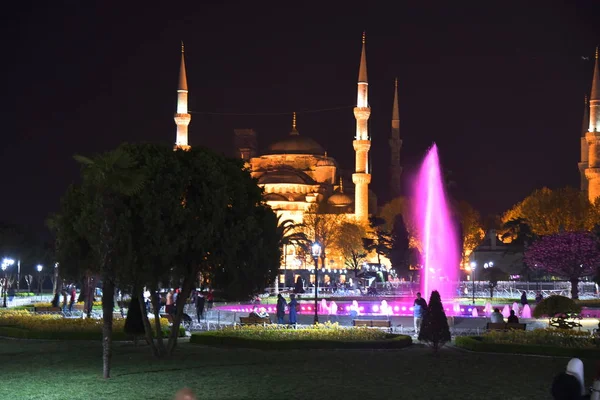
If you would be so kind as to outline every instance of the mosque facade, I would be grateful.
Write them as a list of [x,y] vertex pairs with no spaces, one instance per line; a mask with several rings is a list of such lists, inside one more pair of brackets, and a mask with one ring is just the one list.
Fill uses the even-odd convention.
[[[295,112],[291,117],[291,129],[288,134],[269,146],[262,153],[258,154],[257,133],[252,129],[234,129],[234,144],[236,155],[244,160],[248,169],[264,191],[264,199],[278,215],[281,221],[290,220],[298,224],[303,222],[305,213],[316,208],[322,213],[336,215],[368,227],[369,217],[376,212],[377,198],[369,186],[372,177],[369,162],[369,153],[372,139],[368,130],[368,122],[371,112],[368,100],[368,82],[365,35],[363,35],[357,86],[357,98],[354,113],[356,128],[355,136],[348,136],[355,153],[355,164],[351,175],[344,173],[336,161],[317,141],[300,133]],[[191,118],[187,108],[188,90],[184,55],[182,47],[178,93],[177,111],[174,117],[177,129],[175,149],[188,149],[188,128]],[[396,80],[392,118],[392,129],[389,141],[391,150],[390,178],[390,188],[399,188],[401,170],[399,153],[402,143],[400,139],[397,85]],[[282,269],[312,269],[312,265],[301,260],[294,246],[288,246],[282,261]],[[336,259],[333,251],[329,256],[327,266],[339,274],[344,268],[344,260]]]

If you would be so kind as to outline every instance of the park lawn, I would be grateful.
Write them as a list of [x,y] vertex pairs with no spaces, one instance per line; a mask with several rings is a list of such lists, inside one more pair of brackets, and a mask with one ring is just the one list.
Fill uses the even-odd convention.
[[[49,400],[80,399],[171,399],[178,389],[187,386],[196,391],[199,399],[298,399],[338,397],[344,399],[484,399],[489,400],[550,399],[549,390],[554,375],[564,369],[568,359],[473,353],[451,348],[443,348],[438,358],[432,355],[431,349],[417,345],[402,350],[310,350],[270,351],[215,348],[182,343],[173,358],[165,360],[154,359],[146,346],[136,348],[132,344],[116,343],[111,380],[101,379],[101,342],[24,341],[0,339],[0,361],[2,376],[0,399],[45,399]],[[593,377],[595,364],[585,359],[587,382]]]

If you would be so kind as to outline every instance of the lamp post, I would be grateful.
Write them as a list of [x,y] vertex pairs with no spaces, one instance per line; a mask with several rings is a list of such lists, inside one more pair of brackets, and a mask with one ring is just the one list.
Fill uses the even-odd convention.
[[41,294],[41,288],[42,284],[41,279],[41,273],[43,269],[43,266],[40,264],[38,264],[36,268],[38,273],[38,294]]
[[318,260],[321,253],[321,247],[319,243],[315,242],[312,246],[312,255],[314,260],[315,266],[315,283],[314,312],[314,323],[317,324],[318,322],[318,291],[319,287],[318,272],[319,271],[318,266]]
[[5,258],[2,262],[1,268],[3,272],[4,285],[3,290],[3,307],[6,308],[7,306],[7,278],[6,271],[8,267],[14,264],[14,260],[13,259]]
[[474,275],[477,264],[474,261],[470,263],[472,274],[471,272],[472,280],[472,303],[474,306],[475,302],[475,282]]

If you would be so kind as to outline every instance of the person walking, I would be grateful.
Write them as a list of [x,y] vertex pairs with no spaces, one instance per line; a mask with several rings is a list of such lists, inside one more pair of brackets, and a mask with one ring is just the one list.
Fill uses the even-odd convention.
[[427,304],[425,300],[421,297],[421,293],[417,291],[416,298],[413,304],[413,308],[414,324],[415,334],[418,335],[420,331],[421,324],[423,316],[427,308]]
[[288,305],[289,309],[289,323],[294,326],[297,322],[297,313],[298,301],[297,303],[295,294],[291,294],[290,297],[290,301]]
[[203,318],[204,309],[205,305],[205,298],[202,293],[198,291],[197,293],[196,291],[196,301],[195,303],[196,307],[196,311],[198,323],[200,322],[201,318]]
[[287,302],[286,301],[281,294],[278,294],[277,299],[277,313],[276,311],[278,325],[279,324],[283,324],[284,323],[285,311],[285,307],[287,306]]

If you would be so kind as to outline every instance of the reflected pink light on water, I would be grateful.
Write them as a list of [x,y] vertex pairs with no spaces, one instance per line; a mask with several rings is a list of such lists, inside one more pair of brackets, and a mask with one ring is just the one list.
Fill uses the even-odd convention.
[[415,200],[414,209],[420,237],[423,248],[422,261],[423,267],[421,271],[421,293],[428,302],[431,291],[436,290],[440,292],[442,301],[449,301],[456,296],[456,284],[460,259],[457,236],[457,230],[452,221],[451,214],[446,197],[443,179],[440,169],[437,147],[434,143],[426,156],[419,171],[415,187]]

